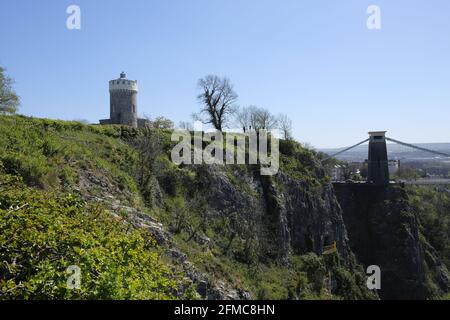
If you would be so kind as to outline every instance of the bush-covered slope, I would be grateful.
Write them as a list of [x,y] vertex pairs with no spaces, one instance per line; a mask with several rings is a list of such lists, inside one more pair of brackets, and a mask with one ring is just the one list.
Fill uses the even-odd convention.
[[[116,137],[126,135],[121,128],[110,128],[106,133],[102,127],[91,127],[76,123],[15,117],[0,117],[0,298],[6,298],[147,299],[170,299],[178,297],[192,297],[188,290],[181,294],[179,288],[185,286],[185,279],[165,262],[162,252],[149,233],[136,229],[132,229],[123,217],[111,214],[103,204],[94,201],[86,202],[82,196],[89,193],[91,197],[100,192],[94,188],[86,190],[80,189],[80,179],[86,176],[102,178],[103,183],[117,197],[127,203],[139,205],[140,199],[131,171],[136,157],[134,152]],[[71,265],[77,265],[82,269],[81,290],[68,290],[65,285],[69,275],[65,270]]]
[[421,223],[421,232],[425,235],[426,239],[440,257],[445,265],[450,270],[450,187],[438,187],[440,188],[427,187],[409,186],[407,190],[409,195],[411,205],[413,209],[418,216]]
[[[173,273],[160,257],[161,251],[150,236],[140,230],[129,230],[123,219],[115,217],[96,204],[90,204],[71,194],[33,189],[24,185],[16,176],[6,175],[0,167],[0,283],[0,298],[59,299],[63,298],[78,299],[175,299],[182,281],[181,275]],[[68,290],[66,284],[70,274],[66,273],[67,267],[75,265],[81,269],[81,290]]]

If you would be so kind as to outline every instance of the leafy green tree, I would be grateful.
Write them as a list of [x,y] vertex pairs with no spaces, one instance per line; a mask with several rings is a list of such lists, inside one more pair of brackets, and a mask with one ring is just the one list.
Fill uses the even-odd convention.
[[158,116],[153,122],[153,127],[157,129],[173,129],[174,125],[173,121],[162,116]]
[[4,68],[0,67],[0,114],[11,114],[16,112],[19,105],[19,97],[15,92],[12,87],[14,80],[6,75]]

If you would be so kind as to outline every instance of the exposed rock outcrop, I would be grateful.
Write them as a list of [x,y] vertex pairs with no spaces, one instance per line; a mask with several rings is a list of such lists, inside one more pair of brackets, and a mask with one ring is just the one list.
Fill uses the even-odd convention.
[[309,252],[322,253],[323,247],[336,241],[338,249],[343,257],[347,257],[350,253],[346,229],[338,202],[334,196],[331,185],[319,186],[313,190],[307,183],[294,179],[281,172],[272,178],[235,170],[231,178],[222,167],[212,166],[205,166],[200,169],[202,178],[205,182],[203,188],[209,204],[215,214],[224,214],[239,213],[241,219],[252,226],[257,236],[261,255],[274,257],[285,264],[290,253],[301,254]]

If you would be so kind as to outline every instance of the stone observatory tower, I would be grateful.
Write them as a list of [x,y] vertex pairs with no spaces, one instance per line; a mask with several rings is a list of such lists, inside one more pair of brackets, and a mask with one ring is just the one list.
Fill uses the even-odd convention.
[[127,125],[136,128],[145,126],[147,122],[145,119],[138,119],[137,112],[137,101],[138,87],[137,80],[131,80],[127,79],[126,74],[122,72],[119,79],[109,81],[110,105],[110,119],[100,120],[100,124],[114,124]]

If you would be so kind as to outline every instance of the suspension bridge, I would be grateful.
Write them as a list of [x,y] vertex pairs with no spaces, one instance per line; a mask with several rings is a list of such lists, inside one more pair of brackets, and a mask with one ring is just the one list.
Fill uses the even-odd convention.
[[390,182],[389,162],[393,160],[398,161],[398,163],[409,159],[405,156],[401,159],[389,159],[387,149],[387,141],[409,149],[429,154],[434,156],[433,161],[444,161],[449,164],[447,174],[432,177],[408,179],[400,179],[400,182],[407,184],[428,185],[445,184],[450,186],[450,153],[434,150],[395,139],[386,136],[386,131],[374,131],[369,133],[369,138],[341,150],[324,158],[321,162],[325,163],[331,159],[343,154],[368,142],[368,158],[366,161],[368,167],[366,184],[381,185],[388,185]]

